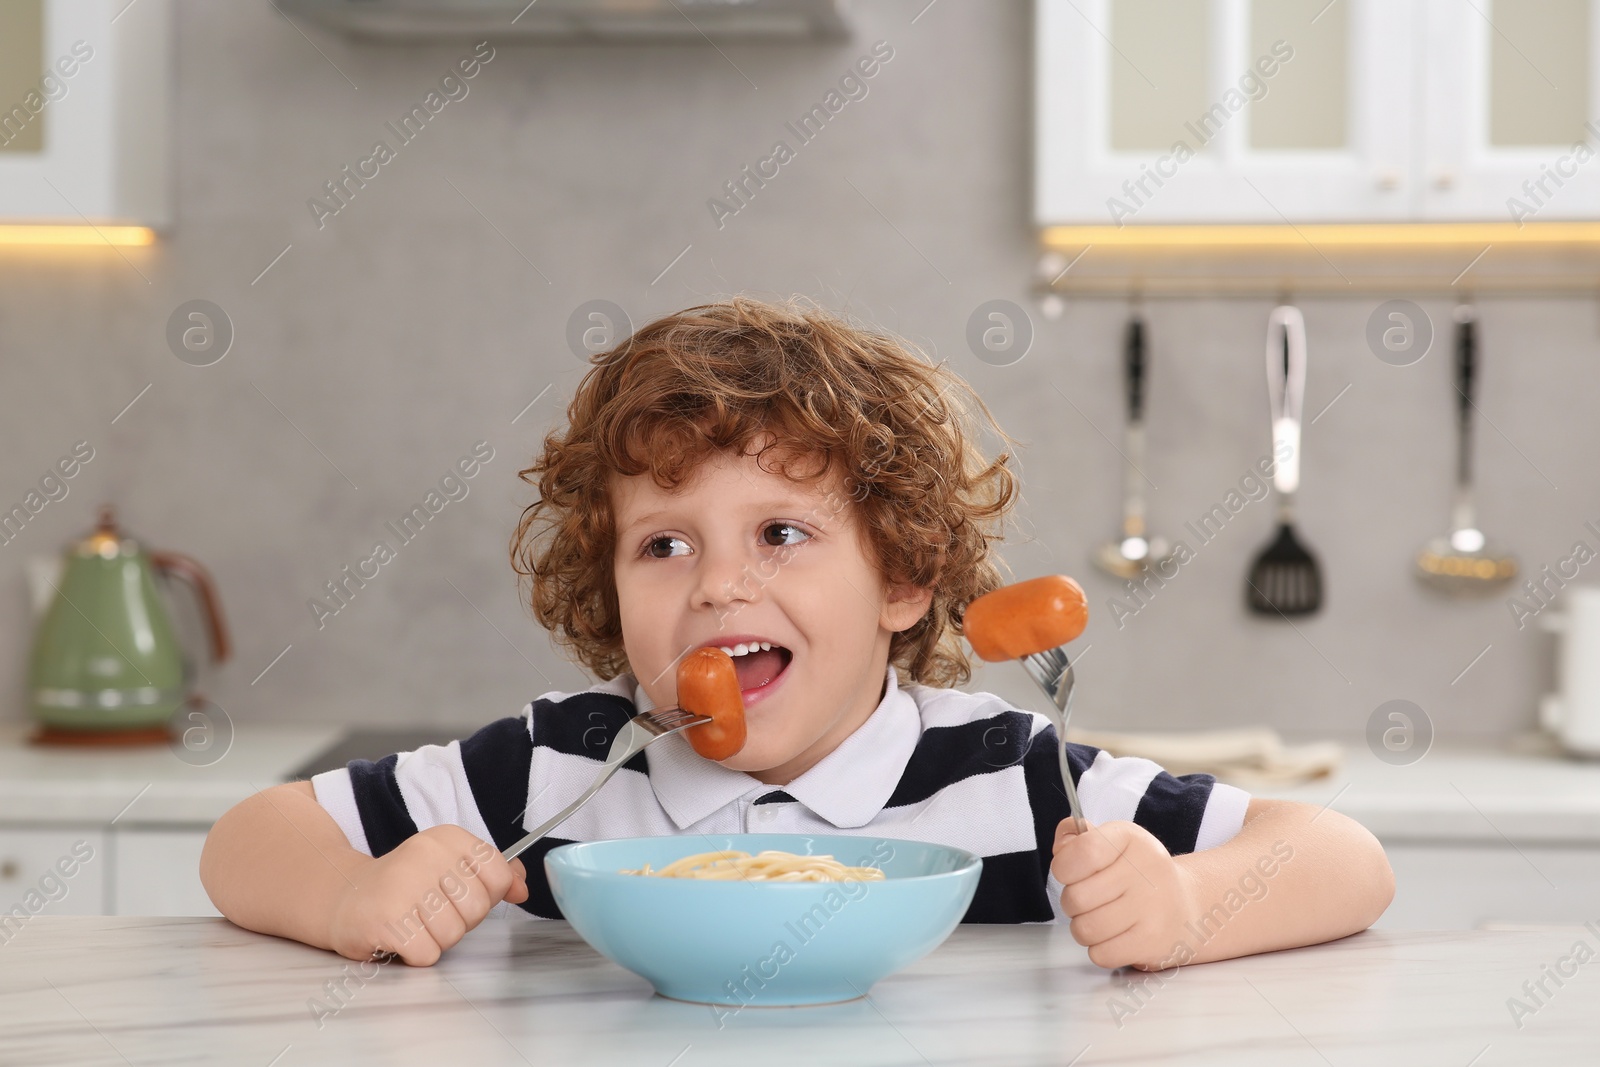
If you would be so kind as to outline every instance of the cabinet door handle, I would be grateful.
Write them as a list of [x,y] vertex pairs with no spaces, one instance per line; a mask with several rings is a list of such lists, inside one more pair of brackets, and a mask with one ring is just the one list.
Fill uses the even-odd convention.
[[20,873],[20,865],[16,859],[9,858],[0,861],[0,880],[4,880],[8,881],[16,879]]
[[1392,168],[1384,168],[1376,171],[1375,180],[1376,187],[1380,190],[1389,191],[1399,188],[1401,181],[1400,173]]

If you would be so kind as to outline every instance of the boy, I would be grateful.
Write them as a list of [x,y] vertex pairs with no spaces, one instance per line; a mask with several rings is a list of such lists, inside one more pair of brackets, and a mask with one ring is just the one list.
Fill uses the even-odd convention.
[[[1155,969],[1319,942],[1366,929],[1391,901],[1393,878],[1379,842],[1339,812],[1255,798],[1202,774],[1173,778],[1151,762],[1072,745],[1069,756],[1089,831],[1074,834],[1059,777],[1054,729],[1040,716],[952,688],[971,677],[959,630],[965,604],[1002,583],[989,549],[1017,492],[1006,454],[986,461],[972,438],[987,411],[955,376],[920,359],[901,343],[813,309],[738,299],[669,315],[596,360],[538,460],[521,474],[541,495],[524,513],[512,546],[513,566],[529,580],[534,615],[603,682],[578,694],[551,693],[467,738],[273,787],[235,806],[210,832],[200,869],[214,904],[235,923],[364,959],[381,952],[428,966],[503,901],[541,917],[560,917],[543,876],[542,854],[561,843],[628,836],[743,832],[839,832],[940,841],[985,857],[968,922],[1065,921],[1099,966]],[[734,654],[747,711],[748,743],[720,765],[700,758],[680,735],[657,741],[521,861],[504,862],[497,852],[561,808],[590,782],[619,727],[636,712],[673,704],[677,659],[706,644]]]

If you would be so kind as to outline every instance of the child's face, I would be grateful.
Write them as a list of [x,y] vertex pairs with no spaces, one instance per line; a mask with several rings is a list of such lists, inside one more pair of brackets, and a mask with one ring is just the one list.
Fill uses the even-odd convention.
[[735,658],[745,702],[748,737],[745,747],[723,764],[773,784],[785,784],[821,760],[871,715],[881,698],[892,633],[909,628],[927,612],[932,593],[907,586],[888,586],[873,560],[846,491],[834,477],[809,486],[761,468],[750,454],[716,453],[675,494],[664,490],[646,474],[615,479],[612,490],[618,539],[614,569],[625,649],[634,675],[658,707],[676,704],[676,667],[682,655],[701,646],[770,641],[774,650]]

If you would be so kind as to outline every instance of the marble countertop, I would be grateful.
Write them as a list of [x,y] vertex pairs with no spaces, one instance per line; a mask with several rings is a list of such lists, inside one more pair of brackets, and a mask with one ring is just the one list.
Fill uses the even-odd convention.
[[1550,739],[1539,734],[1514,738],[1497,747],[1435,747],[1413,763],[1395,766],[1380,760],[1364,746],[1347,746],[1342,768],[1331,777],[1295,787],[1254,790],[1259,794],[1330,806],[1362,823],[1384,842],[1455,842],[1600,844],[1600,761],[1564,756]]
[[227,725],[231,735],[225,742],[218,730],[216,746],[206,751],[175,750],[161,745],[137,748],[85,750],[31,745],[27,740],[32,726],[8,724],[0,730],[0,821],[12,824],[182,824],[208,827],[233,805],[259,789],[286,780],[288,771],[333,742],[345,730],[341,727]]
[[[1542,738],[1520,738],[1496,748],[1436,747],[1415,763],[1399,766],[1384,763],[1362,746],[1347,746],[1344,764],[1335,776],[1296,787],[1253,790],[1257,793],[1331,806],[1363,823],[1384,841],[1600,844],[1600,762],[1565,758]],[[265,786],[285,780],[290,771],[340,737],[344,726],[241,724],[222,755],[184,756],[161,746],[137,750],[83,751],[41,748],[26,743],[26,728],[18,723],[0,727],[0,822],[16,825],[153,824],[208,826],[238,800]]]
[[[1522,987],[1560,966],[1579,940],[1596,949],[1600,936],[1585,928],[1446,933],[1366,932],[1331,944],[1181,969],[1161,976],[1096,968],[1064,929],[1051,926],[962,926],[934,954],[876,985],[865,1000],[818,1008],[748,1008],[719,1020],[713,1009],[661,999],[642,980],[595,954],[565,925],[517,917],[488,920],[431,969],[351,964],[327,952],[245,931],[219,919],[36,917],[0,947],[0,1062],[54,1065],[221,1063],[289,1067],[305,1064],[621,1064],[672,1067],[767,1064],[1230,1064],[1405,1063],[1411,1067],[1586,1062],[1593,1056],[1594,1019],[1600,1011],[1600,976],[1577,972],[1534,1004]],[[1529,1010],[1514,1018],[1507,1000],[1521,997]]]

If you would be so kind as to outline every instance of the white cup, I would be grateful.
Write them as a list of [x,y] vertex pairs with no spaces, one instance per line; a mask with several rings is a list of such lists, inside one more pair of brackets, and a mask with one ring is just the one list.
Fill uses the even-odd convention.
[[25,565],[31,610],[35,620],[41,619],[55,599],[64,567],[62,556],[28,556]]
[[1600,586],[1571,586],[1564,592],[1565,612],[1541,615],[1540,627],[1561,635],[1561,649],[1558,659],[1558,692],[1544,696],[1540,705],[1541,724],[1554,735],[1567,750],[1579,755],[1600,757]]

